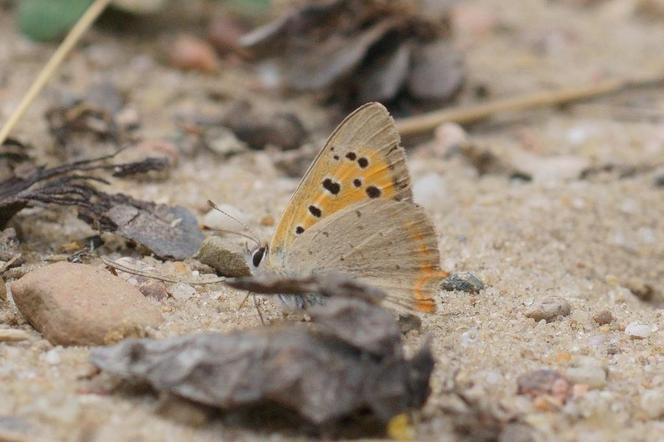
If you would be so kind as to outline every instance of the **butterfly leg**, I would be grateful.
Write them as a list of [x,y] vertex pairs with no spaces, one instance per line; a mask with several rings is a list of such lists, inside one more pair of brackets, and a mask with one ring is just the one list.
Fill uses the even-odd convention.
[[266,325],[261,311],[260,309],[260,305],[258,301],[258,297],[253,293],[248,293],[252,296],[254,304],[255,307],[261,322],[261,325],[265,326]]

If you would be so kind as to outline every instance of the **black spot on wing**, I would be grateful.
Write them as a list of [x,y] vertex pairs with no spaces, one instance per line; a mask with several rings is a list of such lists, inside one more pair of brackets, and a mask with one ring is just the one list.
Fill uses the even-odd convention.
[[358,164],[361,168],[365,168],[368,167],[369,163],[368,159],[364,157],[362,157],[357,160]]
[[380,189],[374,186],[368,186],[366,190],[367,195],[371,198],[376,198],[380,197],[381,193],[382,193]]
[[350,152],[346,154],[346,158],[352,161],[354,161],[357,157],[357,156],[354,152]]
[[304,228],[301,226],[297,226],[295,230],[295,233],[298,234],[298,235],[303,233],[304,232]]
[[361,179],[357,178],[353,180],[353,185],[357,188],[361,187],[362,183]]
[[331,194],[336,195],[340,192],[341,188],[340,183],[336,182],[329,178],[327,178],[323,180],[322,185],[325,189],[331,193]]
[[322,210],[317,207],[313,205],[310,205],[308,208],[310,214],[318,218],[320,218],[322,215]]

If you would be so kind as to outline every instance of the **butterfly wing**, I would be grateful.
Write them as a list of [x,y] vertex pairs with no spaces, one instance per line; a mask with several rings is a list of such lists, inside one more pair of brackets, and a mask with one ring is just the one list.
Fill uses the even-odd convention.
[[430,220],[422,208],[410,202],[381,199],[372,199],[354,204],[325,218],[300,235],[284,255],[277,271],[287,274],[295,269],[302,274],[344,273],[385,291],[391,304],[408,309],[432,313],[437,308],[434,299],[442,278],[448,274],[440,269],[437,236]]
[[350,114],[334,131],[309,168],[292,197],[283,214],[270,244],[270,254],[274,256],[289,248],[297,238],[313,226],[342,209],[355,203],[372,199],[412,200],[409,177],[405,162],[404,150],[400,144],[400,137],[393,121],[385,107],[378,103],[368,103]]

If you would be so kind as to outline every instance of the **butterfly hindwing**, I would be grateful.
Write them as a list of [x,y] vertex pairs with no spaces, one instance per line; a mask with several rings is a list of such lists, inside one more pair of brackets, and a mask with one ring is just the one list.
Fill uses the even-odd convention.
[[439,288],[440,280],[448,274],[440,269],[437,237],[430,221],[423,209],[410,202],[385,199],[374,199],[354,204],[322,220],[303,233],[283,255],[278,272],[288,273],[295,269],[303,274],[343,273],[356,277],[361,281],[385,290],[388,295],[388,301],[395,306],[426,312],[433,312],[436,308],[434,297]]
[[306,173],[284,212],[270,244],[270,251],[274,254],[278,254],[290,247],[299,237],[318,223],[342,209],[359,202],[378,199],[411,200],[410,180],[405,163],[404,151],[400,144],[400,138],[394,123],[386,109],[380,103],[370,103],[361,107],[348,116],[334,131]]

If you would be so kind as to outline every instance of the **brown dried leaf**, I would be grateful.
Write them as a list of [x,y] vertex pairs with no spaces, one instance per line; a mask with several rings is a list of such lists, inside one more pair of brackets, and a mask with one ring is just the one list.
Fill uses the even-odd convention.
[[[149,384],[157,390],[169,392],[200,403],[228,409],[259,405],[268,406],[278,405],[297,412],[303,417],[317,424],[333,421],[366,408],[383,421],[409,409],[420,407],[430,394],[429,381],[434,362],[427,344],[412,359],[405,359],[401,349],[400,336],[393,318],[377,306],[345,298],[332,298],[326,306],[318,307],[315,319],[321,326],[309,327],[299,324],[284,327],[239,331],[227,334],[213,333],[160,340],[129,340],[112,347],[92,349],[91,362],[104,370],[122,378]],[[370,339],[359,339],[347,330],[340,333],[339,314],[357,309],[350,317],[347,329],[363,323],[362,314],[369,313],[379,319],[377,331]],[[392,324],[386,327],[388,319]]]
[[335,82],[349,75],[361,62],[368,52],[369,48],[396,26],[397,22],[393,20],[387,20],[378,23],[358,34],[348,36],[334,35],[318,45],[315,51],[311,51],[293,54],[287,65],[286,78],[287,84],[290,88],[301,91],[322,89],[330,86]]
[[[418,1],[348,0],[333,0],[307,3],[243,37],[242,44],[260,56],[270,57],[279,54],[277,59],[285,85],[296,91],[325,91],[351,104],[373,100],[390,101],[403,97],[409,77],[415,85],[410,87],[429,100],[448,100],[458,88],[463,71],[458,69],[457,58],[450,55],[450,48],[444,53],[428,49],[429,45],[441,42],[448,28],[438,13],[430,14]],[[413,60],[409,53],[421,45],[425,45],[417,59]],[[418,85],[419,79],[431,80],[432,75],[436,76],[434,84]],[[443,60],[436,58],[443,55]]]

